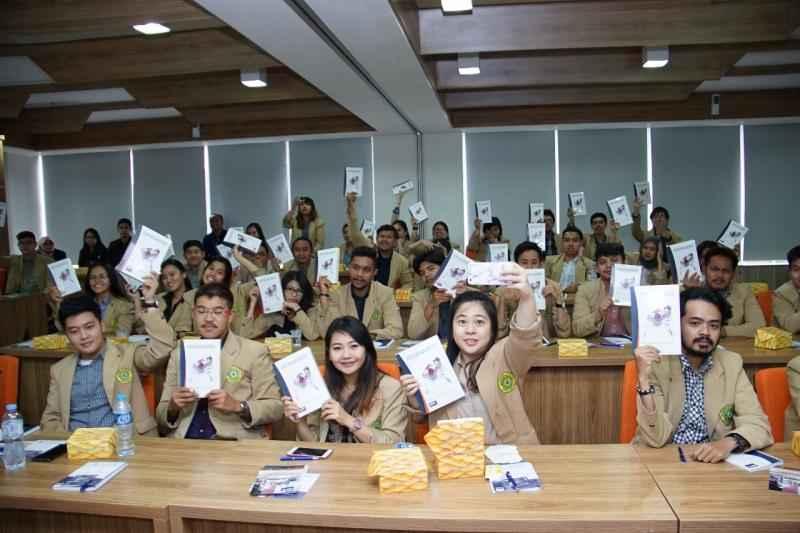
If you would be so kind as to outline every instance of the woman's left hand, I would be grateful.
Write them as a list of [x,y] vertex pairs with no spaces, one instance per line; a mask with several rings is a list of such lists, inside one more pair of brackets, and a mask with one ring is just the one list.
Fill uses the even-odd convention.
[[321,415],[324,420],[329,421],[334,421],[344,426],[348,426],[352,420],[354,418],[346,412],[338,402],[332,399],[328,399],[322,406]]

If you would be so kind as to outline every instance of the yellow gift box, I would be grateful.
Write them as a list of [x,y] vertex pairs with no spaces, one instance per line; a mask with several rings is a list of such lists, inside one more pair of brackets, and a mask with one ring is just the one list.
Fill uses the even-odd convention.
[[114,428],[81,428],[74,431],[67,441],[67,445],[68,459],[73,460],[106,459],[116,457],[117,433]]
[[34,337],[32,340],[32,345],[35,350],[68,350],[70,345],[68,338],[62,334],[50,334]]
[[558,357],[588,357],[588,342],[584,339],[558,339]]
[[436,426],[423,437],[433,453],[436,459],[438,479],[450,479],[474,477],[482,477],[484,473],[485,428],[482,418],[474,417],[439,421]]
[[796,431],[793,433],[792,446],[792,450],[795,455],[800,456],[800,431]]
[[268,337],[264,339],[264,343],[267,347],[271,355],[287,355],[293,353],[293,345],[292,338],[288,337],[274,338],[276,337]]
[[778,350],[792,347],[792,333],[775,327],[762,327],[757,329],[754,344],[756,348],[774,350]]
[[398,303],[407,303],[411,301],[411,289],[395,289],[395,301]]
[[403,493],[422,490],[428,488],[428,471],[426,462],[420,448],[415,447],[409,448],[380,450],[373,453],[368,468],[368,476],[379,476],[379,490],[381,494]]

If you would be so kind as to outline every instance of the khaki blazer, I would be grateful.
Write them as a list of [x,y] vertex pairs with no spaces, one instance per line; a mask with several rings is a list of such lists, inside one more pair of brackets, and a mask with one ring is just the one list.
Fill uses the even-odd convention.
[[[478,241],[473,232],[468,243],[467,251],[475,254],[475,260],[478,261],[486,262],[490,261],[489,254],[490,247],[488,242],[485,240]],[[513,249],[510,245],[510,241],[507,239],[503,239],[496,244],[507,244],[509,247],[509,261],[513,260]]]
[[642,280],[642,284],[653,285],[662,285],[671,283],[671,272],[664,268],[660,270],[656,269],[651,270],[647,270],[644,266],[640,264],[640,252],[631,252],[626,254],[625,259],[626,264],[631,265],[642,266],[644,277]]
[[[242,338],[230,331],[227,335],[221,354],[221,367],[222,389],[236,400],[247,402],[252,416],[251,422],[247,425],[237,413],[226,413],[214,408],[209,408],[209,416],[219,437],[242,439],[249,438],[262,438],[262,426],[278,420],[284,415],[278,386],[274,378],[272,360],[265,345]],[[174,423],[170,423],[166,417],[173,390],[179,386],[180,356],[180,346],[173,351],[168,367],[162,395],[157,410],[158,423],[168,431],[168,436],[175,438],[184,438],[194,416],[197,402],[182,409]]]
[[[601,298],[606,291],[605,283],[598,279],[579,286],[576,296],[572,322],[573,332],[576,337],[590,337],[601,333],[605,324],[605,318],[600,314],[599,307]],[[623,320],[628,332],[632,332],[630,307],[622,307]]]
[[[560,283],[561,277],[565,263],[563,255],[546,256],[545,263],[546,278]],[[579,255],[575,269],[575,277],[576,283],[580,285],[588,280],[588,272],[594,268],[594,261],[583,256]]]
[[[641,217],[635,218],[631,227],[633,237],[640,243],[649,237],[656,236],[653,230],[643,230],[641,224]],[[668,228],[672,235],[671,240],[666,244],[676,244],[687,240],[671,228]]]
[[752,290],[749,286],[736,284],[734,282],[731,286],[727,299],[732,308],[733,315],[723,330],[726,336],[754,337],[757,329],[766,325],[766,321],[760,306],[754,295]]
[[425,307],[430,303],[433,297],[431,288],[426,288],[413,292],[411,299],[411,308],[407,328],[407,335],[409,339],[416,340],[422,340],[438,334],[439,312],[438,306],[435,306],[433,315],[430,321],[426,320],[424,314]]
[[[512,318],[509,336],[496,342],[486,354],[476,376],[479,393],[493,424],[499,442],[506,444],[539,444],[539,439],[526,413],[523,401],[523,390],[528,372],[533,366],[537,355],[543,348],[541,336],[541,319],[524,330],[517,326],[516,317]],[[448,420],[456,417],[456,402],[431,413],[428,417],[430,427],[434,427],[439,420]],[[502,378],[513,378],[509,392],[502,392],[498,381]]]
[[791,442],[794,431],[800,431],[800,356],[792,359],[787,366],[787,376],[791,398],[791,402],[787,408],[785,416],[785,440]]
[[[23,276],[24,272],[23,265],[23,256],[19,255],[9,256],[7,284],[6,282],[5,294],[14,294],[20,292],[24,285],[24,281]],[[50,258],[36,254],[34,261],[33,274],[36,284],[42,292],[47,288],[49,281],[49,273],[47,265],[53,261]]]
[[[583,256],[593,261],[595,260],[595,256],[598,245],[599,244],[593,232],[584,236],[583,251]],[[606,243],[621,243],[618,233],[609,231],[606,231]]]
[[[412,289],[414,280],[410,267],[409,260],[401,253],[395,250],[392,256],[390,266],[390,272],[387,286],[395,289],[402,288]],[[374,243],[370,242],[360,230],[354,213],[348,211],[348,232],[354,248],[363,246],[373,248],[379,253]]]
[[795,287],[793,283],[790,281],[781,286],[774,292],[773,307],[774,321],[777,326],[794,334],[800,333],[800,293]]
[[[263,313],[253,319],[244,317],[241,323],[240,336],[249,339],[253,339],[263,336],[267,329],[275,325],[282,326],[287,318],[281,312],[274,312],[272,313]],[[320,315],[318,306],[314,306],[305,311],[301,310],[296,313],[293,321],[302,331],[304,337],[310,341],[317,340],[320,336]]]
[[[362,322],[373,337],[398,339],[403,337],[404,333],[403,323],[398,306],[394,298],[394,290],[374,281],[370,284],[370,290],[365,302],[364,311]],[[333,320],[339,317],[346,316],[358,317],[355,301],[352,296],[351,285],[349,283],[335,291],[332,291],[329,298],[320,299],[320,332],[327,332],[328,328]]]
[[[315,252],[324,248],[325,240],[325,221],[319,217],[309,223],[308,232],[309,238],[313,244],[313,249]],[[283,222],[283,226],[290,230],[290,244],[296,239],[303,235],[303,230],[298,226],[296,218],[292,213],[285,215]]]
[[[168,322],[175,332],[178,338],[193,334],[194,330],[192,311],[194,306],[194,297],[197,289],[192,289],[184,292],[180,302],[176,306]],[[167,305],[165,297],[166,292],[157,296],[159,307],[163,312],[167,309]]]
[[[123,336],[129,336],[133,330],[135,319],[134,304],[129,300],[112,296],[105,316],[102,321],[103,333],[108,336],[117,336],[117,332],[123,333]],[[58,314],[61,304],[51,305],[53,310],[54,320],[54,324],[59,331],[63,331],[63,326],[58,319]]]
[[[704,377],[704,408],[710,439],[715,442],[734,432],[747,439],[753,449],[761,449],[774,443],[769,422],[760,405],[754,390],[743,368],[742,358],[739,354],[717,348],[712,355],[714,364]],[[665,356],[651,367],[650,382],[655,388],[655,412],[646,412],[642,399],[638,397],[637,438],[652,447],[661,447],[671,442],[682,416],[685,398],[685,389],[681,363],[678,356]],[[732,419],[728,420],[721,414],[731,408],[733,413]]]
[[[174,336],[160,312],[150,311],[143,318],[150,341],[146,346],[129,344],[116,345],[107,341],[103,363],[103,383],[109,405],[112,405],[117,393],[125,393],[130,402],[134,418],[134,423],[138,434],[157,436],[157,424],[149,410],[138,372],[149,372],[165,364],[175,344]],[[71,395],[75,369],[79,358],[78,354],[71,354],[50,367],[50,385],[45,409],[40,422],[43,431],[52,431],[65,432],[69,431]]]
[[[556,319],[556,311],[562,301],[561,290],[559,284],[551,280],[546,280],[548,286],[552,287],[558,297],[548,296],[545,301],[546,305],[545,310],[539,310],[543,318],[542,327],[542,334],[549,339],[556,338],[569,338],[572,334],[572,320],[568,313],[561,313],[565,316],[560,321]],[[510,330],[510,320],[516,311],[519,301],[517,290],[500,287],[494,291],[498,313],[498,338],[502,338],[508,335]]]
[[311,286],[316,282],[317,262],[316,254],[305,269],[302,268],[293,260],[283,265],[281,272],[281,274],[292,271],[299,271],[304,273]]
[[[357,415],[364,421],[364,426],[370,430],[371,436],[369,443],[380,444],[391,444],[404,441],[405,437],[408,418],[407,399],[403,388],[399,381],[382,373],[375,395],[367,412]],[[321,412],[319,410],[307,416],[307,424],[319,442],[325,442],[329,429],[329,423],[321,418]]]

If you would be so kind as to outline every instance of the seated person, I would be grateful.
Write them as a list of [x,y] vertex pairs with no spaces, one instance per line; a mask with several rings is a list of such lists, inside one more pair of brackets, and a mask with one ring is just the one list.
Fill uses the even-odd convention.
[[800,430],[800,355],[790,361],[787,366],[787,377],[790,391],[791,401],[786,411],[785,420],[785,440],[791,442],[793,433]]
[[[621,241],[618,235],[619,224],[613,222],[609,225],[607,216],[601,212],[594,212],[590,218],[590,222],[592,230],[592,234],[585,234],[583,244],[583,256],[593,260],[595,256],[598,245],[604,243],[620,243]],[[568,225],[575,226],[574,213],[572,209],[568,210],[569,219]]]
[[490,244],[502,243],[509,244],[508,239],[503,239],[503,229],[502,224],[499,218],[492,216],[492,222],[482,224],[480,219],[476,218],[474,222],[474,230],[469,240],[467,249],[468,255],[478,261],[490,261],[489,254]]
[[[422,340],[438,334],[440,339],[445,340],[449,337],[450,313],[450,308],[453,298],[446,290],[435,288],[433,284],[441,266],[445,260],[445,256],[441,248],[435,247],[423,254],[416,256],[414,263],[415,273],[424,280],[426,287],[412,293],[412,304],[408,324],[408,339]],[[456,291],[457,295],[464,291],[466,287],[463,283]]]
[[297,271],[303,272],[308,280],[316,280],[317,261],[312,242],[308,238],[300,237],[292,241],[291,248],[294,259],[283,265],[282,272]]
[[48,236],[43,236],[39,241],[39,245],[37,253],[48,258],[52,261],[59,261],[67,258],[66,254],[63,250],[57,249],[52,238]]
[[558,282],[563,291],[569,294],[573,294],[577,292],[579,286],[589,280],[589,275],[595,268],[593,261],[581,255],[580,251],[584,238],[581,230],[573,226],[566,226],[560,237],[561,254],[548,256],[545,262],[546,278]]
[[660,357],[658,350],[650,346],[640,346],[634,351],[638,376],[637,389],[638,394],[637,439],[652,447],[661,447],[669,443],[689,445],[687,456],[697,461],[714,463],[724,461],[730,454],[760,449],[773,444],[769,421],[762,409],[752,386],[744,370],[741,355],[718,347],[722,329],[731,314],[730,306],[720,293],[704,288],[690,288],[681,293],[681,335],[684,354],[677,356]]
[[191,283],[192,287],[199,287],[201,283],[201,277],[206,265],[204,248],[202,243],[197,240],[187,240],[183,245],[183,253],[187,277]]
[[126,251],[132,240],[133,225],[130,219],[126,218],[120,218],[117,223],[117,227],[119,238],[110,242],[107,252],[108,262],[111,267],[116,267],[121,261]]
[[404,332],[403,324],[399,309],[394,297],[394,291],[388,287],[375,281],[377,254],[373,248],[361,246],[354,249],[348,270],[350,282],[332,293],[330,282],[324,277],[319,280],[320,324],[320,330],[327,330],[333,320],[342,316],[356,316],[367,328],[373,337],[387,339],[397,339],[402,337]]
[[35,234],[30,231],[22,231],[17,234],[17,242],[21,255],[14,255],[9,258],[8,275],[4,294],[34,293],[43,291],[47,288],[49,277],[47,265],[52,261],[48,257],[38,254],[36,248],[37,244]]
[[653,230],[643,230],[641,224],[641,203],[638,199],[633,201],[632,211],[632,215],[634,222],[632,226],[632,235],[640,243],[647,237],[654,236],[659,238],[660,246],[662,253],[662,257],[667,257],[667,246],[671,244],[677,244],[685,240],[682,236],[675,232],[669,227],[670,215],[666,208],[659,206],[654,208],[650,215],[650,219],[653,225]]
[[551,209],[544,209],[544,220],[546,233],[545,234],[546,249],[544,250],[545,256],[558,255],[561,248],[561,236],[552,229],[555,227],[555,215]]
[[[511,331],[508,337],[497,341],[498,325],[496,307],[490,296],[478,291],[467,291],[456,297],[452,304],[450,334],[447,345],[447,355],[466,394],[464,398],[435,411],[428,416],[429,427],[434,427],[438,421],[468,417],[481,417],[484,422],[486,444],[538,444],[539,440],[524,408],[521,386],[534,363],[538,351],[542,349],[541,322],[526,272],[519,265],[507,264],[502,274],[509,287],[520,291],[519,304],[511,323]],[[421,385],[408,373],[400,377],[411,407],[419,412],[420,408],[416,395]]]
[[284,305],[281,311],[269,313],[264,313],[261,306],[261,295],[259,287],[255,285],[250,290],[248,311],[242,323],[240,331],[241,336],[250,339],[265,337],[274,337],[277,333],[290,334],[293,329],[300,329],[307,340],[312,341],[320,337],[319,308],[314,301],[315,295],[312,287],[301,271],[291,271],[283,275],[281,282],[284,298]]
[[775,325],[794,334],[800,333],[800,246],[796,246],[788,252],[787,257],[790,280],[783,284],[775,291],[773,307]]
[[376,351],[369,333],[363,324],[356,319],[348,316],[335,319],[327,331],[325,339],[325,363],[324,378],[331,397],[320,410],[298,419],[299,407],[289,396],[282,397],[285,417],[296,423],[297,436],[300,441],[391,444],[404,441],[408,416],[404,391],[400,383],[395,379],[383,373],[378,367]]
[[194,293],[184,265],[174,257],[166,260],[161,264],[161,283],[166,291],[158,295],[159,306],[178,338],[191,334],[194,330],[192,320],[192,310]]
[[272,361],[264,345],[238,336],[230,328],[232,320],[233,295],[228,287],[217,283],[208,283],[197,289],[194,301],[193,316],[203,339],[222,339],[221,366],[222,388],[212,391],[207,398],[198,398],[193,390],[179,386],[180,356],[180,346],[173,352],[168,365],[163,391],[157,410],[158,423],[168,432],[168,436],[178,438],[210,439],[217,437],[231,439],[262,438],[263,425],[277,421],[283,416],[278,387],[273,374]]
[[[102,328],[100,307],[92,296],[82,292],[64,297],[59,309],[59,320],[64,326],[65,332],[76,352],[60,360],[50,367],[50,387],[45,408],[40,423],[43,432],[65,432],[86,427],[112,427],[114,420],[112,404],[118,393],[124,393],[130,403],[137,433],[157,436],[157,424],[150,413],[138,372],[148,372],[165,365],[175,344],[174,335],[156,306],[152,305],[141,314],[149,340],[148,345],[130,344],[114,344],[107,341]],[[141,289],[145,305],[153,304],[158,283],[155,278],[147,277]]]
[[610,294],[613,265],[624,262],[624,248],[622,244],[616,243],[606,243],[598,246],[596,254],[596,260],[598,279],[586,283],[580,286],[576,296],[573,317],[573,334],[578,337],[590,337],[595,335],[608,336],[630,336],[632,332],[630,308],[614,305]]
[[669,266],[664,263],[659,245],[659,238],[650,236],[641,241],[639,252],[633,252],[626,255],[626,263],[632,265],[637,265],[642,267],[642,272],[641,285],[662,285],[671,283],[671,272]]

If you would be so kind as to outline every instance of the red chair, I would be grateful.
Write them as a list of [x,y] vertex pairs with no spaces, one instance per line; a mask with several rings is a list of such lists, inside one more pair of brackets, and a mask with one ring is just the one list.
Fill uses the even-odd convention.
[[765,320],[767,325],[772,325],[773,317],[773,296],[772,291],[763,291],[754,295],[759,304],[764,315]]
[[0,355],[0,418],[5,414],[5,405],[11,403],[17,403],[19,374],[19,362],[17,358],[12,356]]
[[141,377],[141,382],[146,401],[150,410],[151,415],[155,416],[156,405],[155,384],[154,374],[148,374]]
[[755,375],[755,387],[759,401],[769,420],[775,442],[784,442],[785,412],[791,401],[786,370],[785,367],[761,369]]
[[631,442],[636,433],[637,425],[637,404],[636,391],[637,375],[636,362],[632,360],[626,362],[624,369],[621,400],[621,418],[620,425],[619,442],[623,444],[627,444]]

